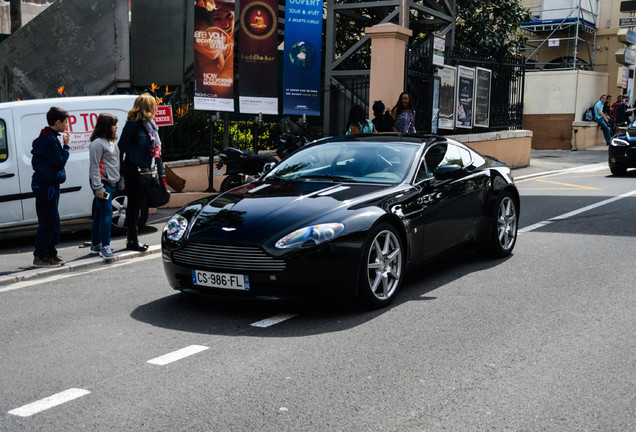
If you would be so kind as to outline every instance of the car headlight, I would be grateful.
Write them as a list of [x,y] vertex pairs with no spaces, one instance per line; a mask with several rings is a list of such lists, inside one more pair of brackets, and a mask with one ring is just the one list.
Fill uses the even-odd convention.
[[611,145],[616,146],[629,146],[629,142],[626,141],[622,139],[617,138],[613,138],[611,142]]
[[188,225],[188,220],[184,216],[177,214],[172,217],[166,224],[164,228],[164,232],[166,233],[168,239],[175,241],[180,240],[186,232]]
[[344,224],[340,223],[327,223],[323,224],[319,224],[302,228],[291,233],[280,239],[275,245],[277,248],[284,249],[303,247],[311,247],[334,239],[344,231]]

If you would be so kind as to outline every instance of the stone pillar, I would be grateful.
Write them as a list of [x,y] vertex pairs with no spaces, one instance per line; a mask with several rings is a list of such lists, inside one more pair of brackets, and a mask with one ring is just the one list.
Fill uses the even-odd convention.
[[405,54],[406,42],[413,32],[409,29],[390,23],[384,23],[365,29],[366,34],[370,37],[371,41],[370,97],[369,102],[369,117],[374,118],[371,107],[374,101],[381,100],[390,111],[397,100],[400,93],[404,91],[405,63]]

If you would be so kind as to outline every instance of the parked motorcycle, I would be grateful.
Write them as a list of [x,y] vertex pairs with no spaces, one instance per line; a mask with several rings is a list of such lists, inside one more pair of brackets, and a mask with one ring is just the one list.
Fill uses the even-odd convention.
[[248,150],[243,150],[230,147],[221,151],[218,155],[221,160],[216,166],[217,170],[215,175],[220,175],[220,170],[224,165],[226,168],[226,172],[227,177],[223,180],[220,187],[220,191],[224,192],[233,188],[253,181],[260,177],[264,172],[266,164],[277,162],[275,158],[271,156],[262,156]]
[[[230,147],[219,152],[218,155],[221,160],[216,165],[216,170],[215,175],[220,175],[222,166],[226,167],[225,172],[227,176],[222,182],[220,186],[220,191],[224,192],[238,186],[254,181],[259,178],[274,165],[278,162],[276,158],[269,156],[260,155],[248,150],[243,150]],[[281,133],[276,151],[277,156],[282,160],[284,159],[307,143],[307,141],[303,134],[303,129],[288,118],[284,117],[280,123]]]

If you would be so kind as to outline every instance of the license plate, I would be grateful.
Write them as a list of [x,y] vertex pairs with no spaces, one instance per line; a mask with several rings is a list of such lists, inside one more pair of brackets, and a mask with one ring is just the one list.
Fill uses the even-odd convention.
[[250,290],[249,275],[232,274],[211,272],[198,270],[192,270],[192,281],[194,285],[236,290]]

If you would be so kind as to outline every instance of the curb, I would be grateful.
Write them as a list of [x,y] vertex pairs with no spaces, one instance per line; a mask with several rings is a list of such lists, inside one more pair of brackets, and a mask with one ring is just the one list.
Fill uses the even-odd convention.
[[162,250],[160,245],[149,246],[147,251],[143,252],[127,251],[116,255],[113,260],[107,261],[100,257],[91,257],[69,262],[60,267],[52,268],[35,268],[16,272],[12,274],[4,276],[0,276],[0,286],[7,285],[14,283],[57,274],[69,272],[76,270],[94,266],[101,264],[107,265],[113,263],[123,261],[141,256],[158,253]]

